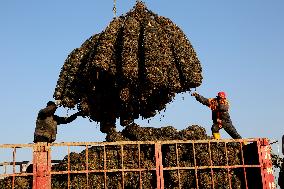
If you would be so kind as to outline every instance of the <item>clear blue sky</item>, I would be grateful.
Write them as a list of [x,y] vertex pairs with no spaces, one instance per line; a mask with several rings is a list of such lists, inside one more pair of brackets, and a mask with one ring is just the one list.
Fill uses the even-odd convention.
[[[236,1],[220,0],[200,0],[196,1],[188,0],[146,0],[146,4],[148,8],[158,14],[169,18],[179,26],[189,38],[197,53],[203,68],[203,84],[196,91],[207,97],[214,97],[218,91],[226,91],[231,104],[230,112],[234,125],[244,138],[263,137],[280,140],[284,132],[284,91],[283,87],[284,79],[284,0],[269,1],[261,0],[240,0]],[[59,0],[40,1],[36,0],[24,1],[9,0],[0,2],[0,97],[1,101],[0,118],[0,144],[15,143],[32,143],[37,112],[46,105],[46,102],[53,99],[53,94],[60,71],[66,57],[73,49],[78,47],[91,36],[104,30],[113,17],[113,0],[87,0],[81,1]],[[150,126],[159,127],[171,125],[180,130],[192,124],[197,124],[206,128],[208,134],[211,134],[211,113],[209,109],[195,101],[189,94],[177,95],[175,100],[168,106],[165,112],[149,120],[138,120],[137,123],[143,126]],[[98,124],[82,118],[80,118],[70,124],[60,126],[58,130],[57,142],[68,141],[103,141],[106,136],[100,133]],[[136,0],[117,0],[117,16],[126,13],[134,6]],[[67,110],[60,108],[56,114],[63,116],[67,114]],[[223,130],[220,134],[226,138],[230,138]],[[119,125],[118,130],[123,129]]]

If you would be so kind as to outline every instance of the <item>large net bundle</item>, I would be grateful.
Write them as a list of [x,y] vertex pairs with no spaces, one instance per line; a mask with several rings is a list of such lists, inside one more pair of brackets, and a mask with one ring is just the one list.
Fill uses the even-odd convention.
[[176,93],[188,91],[201,85],[202,81],[202,69],[197,56],[192,46],[186,36],[179,27],[174,24],[170,19],[157,15],[146,8],[145,4],[138,1],[134,8],[124,15],[113,19],[104,31],[93,36],[82,44],[82,46],[72,51],[67,58],[62,68],[54,94],[54,98],[61,101],[63,107],[73,108],[77,105],[78,109],[83,111],[91,120],[106,124],[114,124],[116,119],[119,118],[123,126],[127,125],[140,116],[143,118],[153,117],[157,112],[163,110],[166,106],[166,104],[172,101]]

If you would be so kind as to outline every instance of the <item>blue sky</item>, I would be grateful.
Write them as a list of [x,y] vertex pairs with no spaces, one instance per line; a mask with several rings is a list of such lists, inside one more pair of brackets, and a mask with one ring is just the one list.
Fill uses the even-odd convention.
[[[284,69],[284,1],[280,0],[269,1],[261,0],[240,0],[236,1],[220,0],[201,0],[197,1],[187,0],[146,0],[146,4],[149,9],[158,14],[169,18],[181,28],[187,36],[195,49],[203,67],[203,84],[196,90],[201,94],[207,97],[214,97],[218,91],[225,91],[230,101],[231,107],[230,111],[232,120],[239,133],[245,138],[264,137],[280,140],[284,132],[284,91],[283,87],[284,79],[283,73]],[[34,0],[26,1],[9,0],[0,2],[0,65],[0,81],[1,93],[0,125],[1,131],[0,144],[15,143],[32,143],[37,113],[41,108],[45,107],[46,102],[53,99],[53,94],[60,71],[67,56],[73,49],[79,47],[87,39],[94,34],[103,31],[113,17],[113,0],[92,0],[78,1],[62,0],[38,1]],[[192,124],[197,124],[206,128],[208,134],[211,134],[211,113],[209,109],[196,101],[187,93],[178,95],[172,103],[167,105],[167,109],[163,112],[150,120],[137,120],[138,125],[160,127],[171,125],[180,130]],[[79,118],[70,124],[60,126],[58,130],[57,142],[69,141],[101,141],[105,140],[105,135],[100,133],[98,124],[83,118]],[[129,11],[135,4],[135,0],[117,0],[117,16]],[[58,115],[64,116],[75,111],[61,108],[57,111]],[[230,138],[225,132],[221,131],[222,138]],[[118,130],[123,129],[119,125]]]

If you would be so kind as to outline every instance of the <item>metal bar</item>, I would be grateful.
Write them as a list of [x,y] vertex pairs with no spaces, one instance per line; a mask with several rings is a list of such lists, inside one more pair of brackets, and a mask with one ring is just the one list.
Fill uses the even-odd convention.
[[123,145],[121,145],[121,152],[122,156],[121,157],[121,161],[122,165],[121,166],[122,170],[121,175],[122,173],[122,189],[124,189],[124,157],[123,159],[124,155],[123,150]]
[[276,184],[274,182],[273,170],[272,166],[271,155],[270,153],[271,149],[268,139],[259,139],[258,143],[259,160],[261,167],[261,172],[263,189],[267,189],[276,188]]
[[104,146],[104,179],[105,189],[107,189],[107,181],[106,178],[107,180],[106,176],[107,178],[106,171],[106,146]]
[[142,189],[142,174],[140,168],[141,170],[141,154],[140,156],[141,152],[141,148],[140,150],[141,147],[139,143],[138,145],[138,162],[139,176],[139,183],[140,189]]
[[51,189],[51,179],[50,168],[51,164],[50,159],[51,161],[49,145],[46,143],[38,143],[34,146],[33,153],[33,189]]
[[87,188],[89,188],[88,174],[88,168],[89,170],[88,165],[88,147],[86,144],[86,169],[87,173],[86,174],[87,184]]
[[[193,169],[191,170],[196,169],[222,169],[231,168],[229,169],[238,168],[243,168],[243,166],[241,165],[233,165],[229,166],[199,166],[193,167],[195,166],[191,167],[183,167],[179,169],[186,169],[184,170]],[[260,165],[244,165],[244,167],[249,168],[259,168],[262,166]],[[165,167],[162,169],[167,170],[176,170],[179,168],[177,167]]]
[[214,172],[212,166],[213,166],[212,157],[211,149],[210,140],[208,143],[209,156],[210,160],[210,164],[211,168],[210,167],[211,174],[212,188],[214,189],[215,188],[214,184],[215,186],[214,179]]
[[[119,141],[115,142],[70,142],[56,143],[52,143],[51,146],[64,146],[68,145],[73,146],[85,146],[86,144],[94,146],[103,146],[107,145],[109,146],[113,145],[132,144],[153,144],[153,145],[158,142],[156,141]],[[161,144],[170,144],[181,143],[179,144],[186,143],[208,143],[209,140],[169,140],[167,141],[157,141]],[[253,142],[255,141],[256,143],[257,139],[255,138],[253,139],[220,139],[216,140],[214,139],[210,139],[211,142],[242,142],[246,141]],[[0,147],[1,149],[1,145]]]
[[196,158],[195,153],[195,143],[194,142],[192,143],[193,147],[193,151],[194,165],[195,175],[196,181],[196,185],[197,189],[199,189],[198,179],[197,170]]
[[71,172],[70,167],[70,147],[68,144],[68,158],[67,169],[68,177],[68,181],[67,186],[68,184],[68,189],[70,189],[70,170]]
[[155,154],[156,168],[156,173],[157,187],[156,185],[157,189],[161,189],[161,183],[160,178],[161,180],[160,176],[159,163],[160,159],[159,158],[159,154],[158,150],[159,152],[158,146],[159,148],[158,144],[155,144]]
[[[259,140],[257,143],[258,150],[259,162],[261,165],[263,165],[262,154],[261,143]],[[264,170],[260,169],[261,171],[261,175],[262,179],[263,189],[267,189],[264,187],[264,183],[265,179],[264,176],[263,171]]]
[[161,147],[162,144],[160,144],[159,147],[159,154],[160,162],[159,167],[161,183],[161,189],[164,189],[164,184],[163,169],[163,164],[161,163],[163,163]]
[[164,185],[163,170],[162,160],[161,145],[160,143],[156,143],[155,146],[155,153],[156,167],[156,171],[157,185],[157,189],[164,189]]
[[[19,162],[15,162],[15,166],[16,165],[22,166],[25,165],[31,161],[21,161]],[[13,164],[13,162],[2,162],[1,164],[0,162],[0,166],[14,165]],[[52,160],[51,163],[59,163],[63,160]]]
[[12,189],[14,189],[15,185],[15,172],[16,172],[15,168],[16,154],[16,149],[14,146],[13,151],[13,169],[12,184]]
[[36,150],[36,146],[34,146],[33,149],[33,189],[35,189],[36,183],[36,178],[35,180],[36,174],[36,166],[37,156],[35,154]]
[[[34,174],[32,173],[15,173],[15,177],[20,177],[31,176]],[[3,177],[12,177],[13,176],[13,172],[12,174],[0,174],[0,178]]]
[[[67,142],[55,143],[51,143],[50,146],[58,146],[56,147],[63,146],[69,146],[67,145],[74,146],[83,146],[88,145],[97,146],[112,145],[131,144],[154,144],[157,142],[155,141],[119,141],[117,142]],[[257,141],[262,138],[253,138],[249,139],[221,139],[217,140],[213,139],[207,140],[173,140],[163,141],[159,141],[159,143],[163,144],[188,143],[208,143],[208,141],[215,142],[245,142],[243,141],[252,142],[257,142]],[[0,148],[21,148],[28,147],[32,148],[37,144],[31,143],[27,144],[0,144]]]
[[241,149],[241,154],[243,169],[244,173],[245,185],[246,189],[248,189],[247,177],[246,176],[246,171],[244,159],[243,148],[243,143],[240,143],[241,147],[240,145]]
[[51,173],[50,175],[51,169],[51,150],[48,144],[46,144],[48,145],[44,147],[44,150],[46,154],[45,165],[46,163],[46,169],[47,171],[45,176],[46,176],[45,180],[46,184],[44,187],[44,189],[51,189]]
[[[243,167],[242,165],[236,165],[234,166],[206,166],[188,167],[163,167],[163,170],[167,171],[172,170],[179,170],[177,169],[186,170],[193,170],[198,169],[196,170],[211,169],[223,169],[228,168],[232,169],[236,168],[243,168]],[[118,172],[122,172],[122,171],[126,172],[130,172],[149,171],[154,171],[157,169],[155,168],[141,168],[139,169],[117,169],[99,170],[88,170],[89,173],[101,173],[108,172],[106,173]],[[50,173],[53,174],[68,174],[68,172],[69,171],[54,171]],[[262,166],[258,165],[245,165],[244,168],[259,168]],[[87,173],[86,169],[81,171],[70,171],[69,173],[72,174],[83,173]],[[6,176],[12,176],[12,174],[6,174]],[[19,175],[21,174],[23,173],[19,173]],[[14,174],[17,175],[18,177],[18,174]]]
[[179,189],[181,189],[180,177],[180,173],[179,166],[180,168],[179,163],[179,156],[178,149],[177,145],[179,144],[175,144],[176,150],[176,155],[177,159],[175,160],[177,160],[177,164],[178,170],[177,169],[178,173],[178,183],[179,181],[178,185],[179,183]]
[[[155,141],[119,141],[117,142],[69,142],[55,143],[51,143],[50,146],[58,146],[56,147],[63,146],[69,146],[67,145],[74,146],[83,146],[87,145],[98,146],[112,145],[131,144],[154,144],[157,142]],[[164,144],[186,143],[208,143],[209,140],[171,140],[169,141],[159,141],[159,143]],[[253,138],[251,139],[220,139],[218,140],[214,139],[210,139],[211,142],[245,142],[243,141],[252,142],[256,142],[261,138]],[[19,148],[28,147],[32,148],[37,144],[30,143],[28,144],[0,144],[0,148]]]
[[[102,173],[106,172],[107,173],[122,172],[122,169],[111,169],[109,170],[89,170],[88,172],[91,173]],[[150,169],[146,169],[147,168],[143,169],[124,169],[124,172],[131,172],[148,171],[155,171],[156,169],[157,168]],[[71,171],[70,174],[86,174],[87,172],[86,170],[81,170],[83,171]],[[66,171],[55,171],[51,173],[55,175],[58,174],[68,174],[68,172]]]
[[[243,168],[243,167],[242,165],[236,165],[234,166],[206,166],[188,167],[163,167],[163,170],[169,171],[170,170],[176,170],[180,169],[185,170],[193,170],[198,169],[196,170],[211,169],[223,169],[228,168],[232,169],[236,168]],[[89,173],[102,173],[106,172],[109,173],[116,172],[120,172],[123,170],[121,169],[111,169],[107,170],[88,170]],[[131,172],[148,171],[154,171],[157,169],[155,168],[142,168],[138,169],[123,169],[124,172]],[[68,172],[69,171],[54,171],[50,173],[53,174],[68,174]],[[258,165],[245,165],[244,168],[259,168],[262,166]],[[71,174],[86,173],[88,172],[85,170],[80,171],[70,171],[69,173]],[[12,176],[12,174],[7,174],[4,176]],[[17,173],[16,175],[18,176]],[[20,176],[20,173],[19,174]]]
[[47,167],[49,180],[46,182],[49,182],[48,185],[50,188],[51,189],[51,165],[52,167],[51,162],[51,158],[52,160],[51,153],[51,148],[48,147],[47,156],[48,160],[47,158]]
[[229,165],[228,158],[228,154],[227,143],[226,142],[224,143],[225,147],[226,160],[226,164],[227,169],[229,184],[229,188],[232,189],[231,179]]
[[28,147],[32,148],[36,145],[32,143],[29,144],[0,144],[0,148],[19,148]]

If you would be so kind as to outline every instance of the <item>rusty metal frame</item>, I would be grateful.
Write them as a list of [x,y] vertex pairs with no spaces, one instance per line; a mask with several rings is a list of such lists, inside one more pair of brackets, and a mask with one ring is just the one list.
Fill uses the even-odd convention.
[[162,157],[161,148],[161,144],[159,143],[155,143],[155,153],[156,169],[156,174],[157,184],[157,188],[162,189],[164,188],[164,183],[163,172]]
[[245,186],[246,189],[248,189],[247,175],[246,170],[244,157],[243,148],[243,143],[240,143],[241,147],[241,157],[244,174]]
[[36,143],[33,149],[33,189],[51,189],[51,156],[50,145],[47,143]]
[[[267,139],[239,139],[235,140],[231,139],[223,139],[221,140],[182,140],[160,141],[131,141],[109,142],[80,142],[56,143],[48,144],[48,149],[54,147],[68,147],[68,163],[66,171],[51,171],[51,163],[50,150],[45,151],[49,161],[46,168],[50,175],[67,174],[67,178],[68,188],[70,188],[70,175],[75,173],[86,174],[87,180],[87,187],[89,184],[89,173],[104,173],[104,185],[107,189],[107,173],[120,172],[122,179],[122,188],[124,188],[124,176],[126,172],[139,172],[139,188],[142,189],[143,184],[142,171],[151,171],[156,172],[157,184],[156,188],[160,189],[164,189],[164,180],[163,175],[164,171],[177,171],[179,188],[181,188],[180,171],[183,170],[193,170],[195,174],[196,189],[200,188],[199,184],[198,173],[199,170],[210,169],[213,189],[215,187],[214,178],[214,169],[226,169],[229,182],[230,189],[232,188],[232,185],[230,175],[230,170],[235,169],[243,169],[243,172],[245,180],[245,188],[248,189],[246,168],[257,168],[261,170],[261,173],[263,185],[263,189],[274,187],[274,177],[267,173],[267,168],[270,168],[269,159],[266,158],[269,144]],[[4,163],[0,163],[0,166],[12,165],[13,170],[12,174],[0,174],[0,176],[5,177],[9,176],[12,177],[12,188],[14,188],[15,177],[20,176],[29,176],[33,175],[35,179],[36,172],[32,173],[16,173],[16,166],[20,165],[20,163],[16,162],[16,148],[28,148],[37,149],[38,144],[5,144],[0,146],[0,148],[8,148],[13,149],[13,162]],[[71,170],[70,163],[70,146],[78,146],[85,147],[86,151],[86,166],[85,170],[78,171],[74,170]],[[99,146],[103,147],[103,170],[93,170],[89,169],[89,154],[88,149],[92,146]],[[181,167],[179,161],[178,144],[191,144],[193,151],[194,166],[190,167]],[[107,169],[107,165],[106,146],[120,146],[120,150],[122,155],[121,160],[121,166],[117,169]],[[152,168],[141,168],[141,145],[154,145],[155,153],[155,162],[156,166]],[[124,163],[124,145],[137,145],[138,149],[138,168],[125,168]],[[250,165],[246,165],[243,152],[244,142],[248,143],[252,142],[256,142],[257,144],[259,160],[260,164]],[[212,159],[211,144],[214,143],[223,143],[225,148],[226,158],[226,165],[217,166],[213,165]],[[197,166],[196,157],[195,144],[208,144],[208,150],[210,158],[210,166]],[[162,145],[171,145],[175,145],[176,161],[176,166],[168,167],[163,167],[163,159],[161,149]],[[229,165],[227,143],[231,142],[236,142],[240,143],[241,159],[242,163],[239,165]]]
[[263,189],[276,189],[276,185],[274,179],[272,167],[271,157],[270,150],[271,152],[271,147],[269,144],[269,140],[264,138],[265,139],[258,139],[257,144],[259,157],[259,161],[261,166],[261,172],[263,187]]

